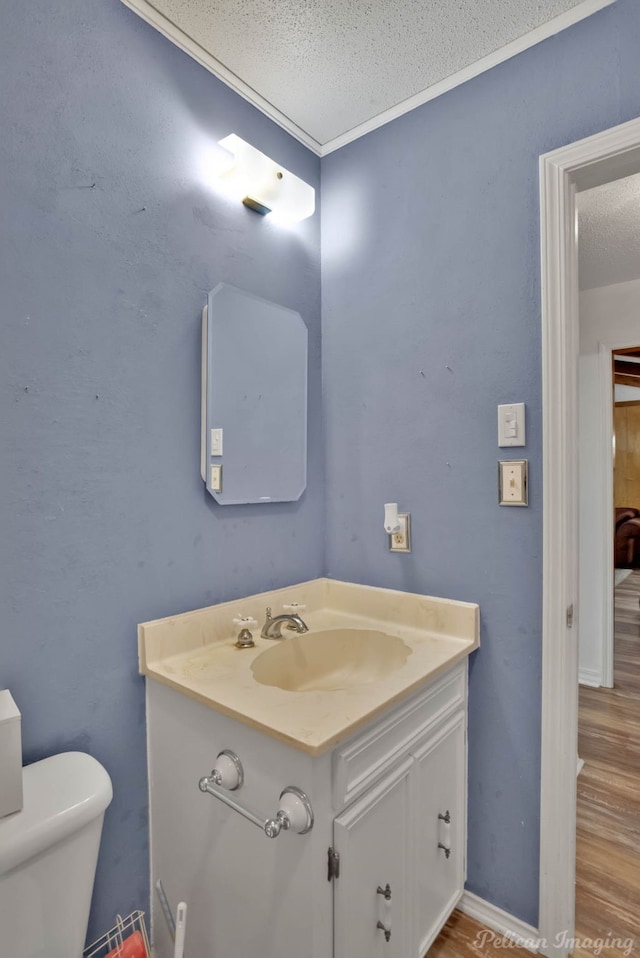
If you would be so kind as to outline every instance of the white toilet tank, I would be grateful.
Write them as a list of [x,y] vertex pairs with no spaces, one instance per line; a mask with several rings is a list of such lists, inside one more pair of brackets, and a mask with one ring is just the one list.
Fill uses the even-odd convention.
[[111,780],[103,767],[89,755],[77,751],[57,755],[25,767],[23,771],[24,806],[21,811],[0,820],[0,955],[15,958],[80,958],[84,946],[104,813],[112,798]]

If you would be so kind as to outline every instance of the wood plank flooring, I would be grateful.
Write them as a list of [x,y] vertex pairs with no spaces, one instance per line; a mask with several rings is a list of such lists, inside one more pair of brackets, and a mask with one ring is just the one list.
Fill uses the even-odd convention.
[[[635,570],[615,590],[614,689],[579,688],[579,756],[586,761],[577,781],[576,935],[578,939],[604,939],[601,955],[605,958],[620,958],[625,953],[640,956],[640,572]],[[576,948],[573,954],[580,958],[596,953],[595,946]]]
[[455,910],[427,953],[429,958],[531,958],[531,952],[508,942],[496,933],[491,932],[474,919]]
[[[635,571],[616,588],[614,690],[580,688],[579,721],[579,755],[586,763],[578,779],[577,826],[576,939],[581,944],[573,950],[574,958],[640,958],[640,571]],[[429,951],[429,958],[528,958],[530,953],[518,947],[505,947],[502,939],[491,938],[483,943],[479,934],[484,928],[476,921],[456,910]]]

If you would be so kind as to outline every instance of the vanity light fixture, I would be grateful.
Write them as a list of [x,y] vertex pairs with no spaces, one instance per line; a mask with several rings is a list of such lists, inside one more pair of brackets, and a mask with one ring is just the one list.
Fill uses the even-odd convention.
[[217,172],[218,180],[224,191],[239,199],[249,208],[263,215],[272,214],[276,219],[291,223],[299,221],[312,215],[315,210],[315,190],[301,179],[279,165],[235,134],[230,134],[218,142],[226,154],[221,160]]

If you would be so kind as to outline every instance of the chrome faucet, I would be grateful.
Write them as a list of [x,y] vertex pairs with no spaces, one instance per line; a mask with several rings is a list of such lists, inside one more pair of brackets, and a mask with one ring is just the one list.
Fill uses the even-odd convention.
[[303,634],[309,631],[308,627],[299,615],[286,613],[272,617],[271,612],[271,608],[267,606],[266,613],[266,619],[261,631],[262,638],[279,639],[283,638],[281,630],[283,625],[287,624],[287,628],[299,634]]

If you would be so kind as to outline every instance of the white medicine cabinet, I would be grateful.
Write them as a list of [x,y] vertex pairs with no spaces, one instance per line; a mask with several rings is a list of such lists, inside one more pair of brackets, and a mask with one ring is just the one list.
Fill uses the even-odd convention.
[[220,283],[210,293],[203,314],[202,357],[202,389],[201,474],[208,491],[219,504],[284,502],[299,500],[306,486],[307,458],[307,329],[299,313],[260,298],[228,284]]

